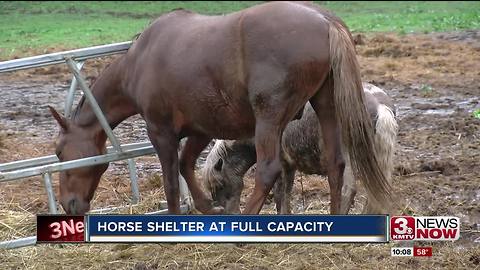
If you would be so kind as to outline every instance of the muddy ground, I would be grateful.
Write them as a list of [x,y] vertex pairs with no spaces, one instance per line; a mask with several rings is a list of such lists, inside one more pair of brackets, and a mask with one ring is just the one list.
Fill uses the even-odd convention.
[[[0,251],[0,262],[8,268],[61,268],[60,261],[82,268],[104,269],[117,268],[135,269],[176,268],[240,269],[249,268],[264,269],[359,268],[480,268],[480,120],[473,117],[472,112],[480,107],[480,30],[422,35],[369,34],[357,36],[357,50],[362,68],[363,79],[384,88],[396,103],[399,128],[393,187],[403,200],[403,212],[418,215],[448,215],[461,217],[462,239],[454,243],[417,243],[433,246],[433,259],[390,258],[390,245],[248,245],[242,246],[205,244],[197,245],[103,245],[73,246],[41,246],[12,251]],[[51,105],[63,111],[63,102],[71,78],[62,65],[0,75],[0,163],[54,153],[52,143],[58,129],[45,106]],[[45,192],[40,177],[0,184],[0,235],[4,240],[32,234],[35,214],[48,212]],[[328,213],[329,197],[328,185],[324,177],[298,174],[294,190],[294,213]],[[125,162],[116,162],[110,166],[92,202],[95,208],[129,203],[129,185]],[[137,158],[143,209],[137,211],[155,210],[164,195],[160,179],[161,169],[155,156]],[[133,117],[119,126],[115,131],[123,143],[146,141],[145,125],[139,117]],[[112,57],[86,62],[86,78],[92,82]],[[360,213],[365,198],[361,190],[352,213]],[[253,181],[250,172],[243,196],[242,205],[252,189]],[[269,200],[262,213],[274,213],[274,206]],[[54,187],[58,188],[58,179],[54,178]]]

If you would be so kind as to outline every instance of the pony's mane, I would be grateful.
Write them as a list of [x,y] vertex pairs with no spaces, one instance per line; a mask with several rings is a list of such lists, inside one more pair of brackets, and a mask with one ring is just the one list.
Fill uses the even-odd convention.
[[220,173],[215,170],[215,166],[219,159],[223,159],[223,166],[228,166],[228,172],[230,177],[229,181],[242,181],[243,177],[248,170],[256,161],[255,145],[252,140],[248,139],[249,140],[216,140],[215,144],[213,147],[206,160],[202,170],[202,174],[204,181],[205,187],[209,189],[213,195],[216,190],[224,185],[223,177],[215,177]]
[[214,145],[207,157],[204,165],[202,170],[202,174],[204,181],[205,186],[206,185],[207,189],[212,191],[211,192],[214,194],[217,188],[221,187],[224,184],[213,177],[214,173],[214,167],[217,161],[226,157],[227,155],[227,141],[223,140],[216,140]]

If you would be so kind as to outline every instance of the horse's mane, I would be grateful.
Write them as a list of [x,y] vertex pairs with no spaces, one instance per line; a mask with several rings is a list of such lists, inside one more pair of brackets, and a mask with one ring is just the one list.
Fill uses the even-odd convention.
[[215,174],[214,168],[218,160],[227,157],[227,144],[225,140],[216,140],[214,145],[207,157],[202,170],[202,174],[204,181],[204,183],[209,191],[210,189],[213,195],[218,187],[220,187],[224,184],[212,176]]
[[85,102],[85,95],[82,95],[82,96],[78,104],[74,110],[72,114],[71,119],[73,120],[77,119],[78,116],[80,112],[81,108]]
[[[89,86],[89,87],[92,91],[93,92],[92,88],[99,77],[101,77],[104,71],[108,69],[111,65],[113,63],[117,61],[119,61],[117,60],[125,55],[122,55],[117,58],[114,58],[113,61],[110,62],[106,64],[106,65],[98,76],[93,78]],[[74,120],[79,116],[80,111],[84,104],[86,99],[85,95],[83,94],[77,106],[72,113],[71,119]]]
[[220,158],[224,161],[222,166],[228,166],[228,173],[232,176],[236,176],[230,180],[238,179],[235,177],[243,177],[247,170],[256,162],[255,147],[254,142],[249,139],[245,140],[217,140],[211,151],[208,155],[202,170],[202,174],[204,181],[205,187],[211,190],[211,194],[215,194],[215,190],[223,186],[223,177],[214,177],[220,173],[215,168],[215,167]]
[[138,40],[138,39],[144,31],[147,28],[156,20],[164,15],[177,11],[180,11],[188,13],[194,13],[193,11],[183,8],[179,7],[181,8],[175,8],[169,11],[168,11],[161,13],[156,17],[150,20],[150,21],[146,27],[142,31],[137,33],[132,36],[131,41],[134,42]]

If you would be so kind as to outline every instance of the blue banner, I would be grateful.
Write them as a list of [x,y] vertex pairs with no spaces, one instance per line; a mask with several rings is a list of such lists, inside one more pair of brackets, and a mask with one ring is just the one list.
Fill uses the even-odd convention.
[[89,215],[87,221],[87,242],[342,242],[346,243],[353,242],[388,242],[388,216],[382,215],[351,215],[343,216],[321,215]]

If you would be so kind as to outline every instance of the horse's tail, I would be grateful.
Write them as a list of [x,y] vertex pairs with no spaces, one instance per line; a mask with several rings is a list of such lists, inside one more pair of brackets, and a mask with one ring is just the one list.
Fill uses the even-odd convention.
[[393,111],[387,106],[383,104],[380,104],[377,109],[377,119],[375,129],[376,130],[374,144],[375,150],[379,159],[379,163],[388,181],[391,182],[391,178],[393,170],[393,159],[396,143],[396,139],[397,135],[398,127]]
[[393,200],[390,185],[385,175],[382,170],[378,155],[375,150],[374,143],[374,130],[371,119],[366,109],[359,64],[357,60],[353,40],[347,28],[339,22],[332,20],[329,27],[330,57],[331,70],[333,75],[334,87],[334,95],[335,111],[337,120],[340,124],[342,136],[343,144],[347,153],[349,154],[352,170],[356,178],[361,180],[365,187],[369,197],[373,199],[372,203],[377,204],[389,209]]
[[[375,129],[376,130],[374,144],[375,150],[379,159],[379,164],[387,179],[388,183],[392,183],[392,175],[394,167],[393,164],[393,160],[396,144],[396,140],[398,128],[394,113],[391,108],[381,103],[377,108],[377,115]],[[372,214],[387,213],[379,204],[371,204],[374,200],[370,196],[362,212],[366,214]]]

